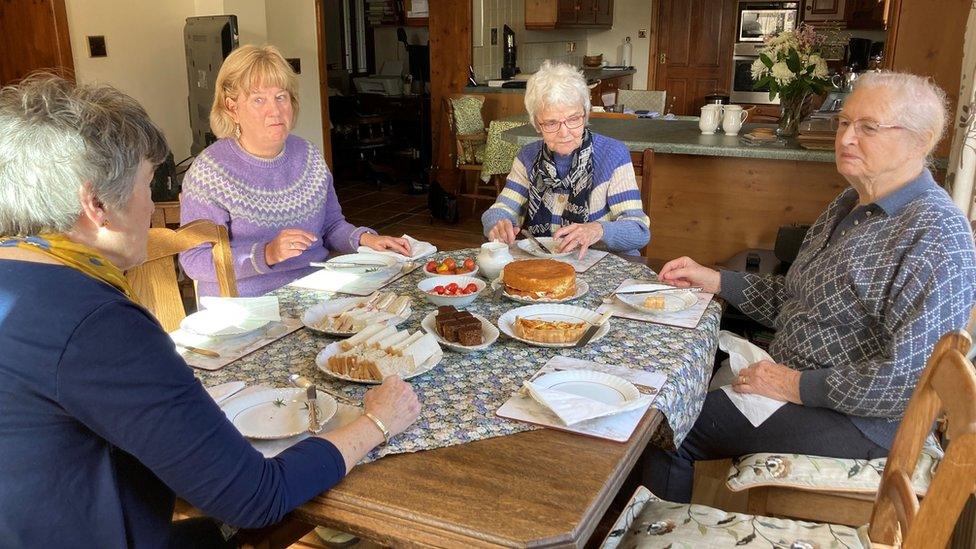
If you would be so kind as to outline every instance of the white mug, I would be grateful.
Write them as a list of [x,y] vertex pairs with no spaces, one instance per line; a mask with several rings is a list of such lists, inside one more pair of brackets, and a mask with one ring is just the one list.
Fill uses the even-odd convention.
[[706,105],[701,108],[701,114],[699,122],[699,127],[703,135],[713,135],[718,128],[721,120],[722,106],[720,105]]
[[724,107],[724,112],[722,120],[722,127],[724,132],[728,135],[733,136],[737,135],[743,124],[750,114],[740,106],[736,105],[728,105]]

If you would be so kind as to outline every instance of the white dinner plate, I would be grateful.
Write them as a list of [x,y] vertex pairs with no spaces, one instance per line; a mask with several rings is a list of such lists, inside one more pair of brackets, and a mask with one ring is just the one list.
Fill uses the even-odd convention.
[[[671,291],[647,294],[615,294],[616,299],[629,306],[644,313],[653,314],[663,314],[679,312],[689,309],[698,303],[697,293],[681,289],[676,289]],[[643,306],[644,299],[649,296],[654,296],[656,295],[664,297],[665,304],[664,309],[652,309]],[[648,290],[652,290],[660,288],[666,288],[669,286],[653,284],[655,285],[646,285]],[[640,286],[619,290],[622,291],[632,291],[640,289],[644,289],[645,284]]]
[[269,320],[261,320],[251,319],[237,315],[230,315],[225,311],[204,309],[187,316],[179,323],[182,329],[195,334],[208,337],[224,337],[241,335],[261,328],[268,324]]
[[583,397],[610,405],[623,405],[640,397],[640,392],[633,384],[615,375],[589,370],[565,370],[547,373],[534,380],[534,384],[542,388],[554,390]]
[[[366,253],[354,253],[333,257],[327,260],[323,269],[330,270],[335,272],[353,274],[372,277],[390,276],[400,269],[400,263],[395,259],[386,255]],[[357,264],[355,265],[343,265],[345,264]]]
[[[530,304],[551,303],[564,303],[575,300],[587,294],[589,290],[589,286],[587,282],[579,279],[576,280],[576,292],[571,296],[562,299],[540,298],[532,298],[510,294],[506,291],[502,292],[505,297],[517,302]],[[504,284],[501,280],[497,279],[492,282],[492,288],[497,288],[499,284]]]
[[[514,326],[517,317],[554,321],[560,321],[577,323],[584,322],[591,324],[597,323],[601,319],[601,314],[591,310],[571,305],[551,304],[543,304],[520,307],[503,313],[498,320],[498,328],[509,337],[534,346],[553,348],[563,348],[575,346],[575,342],[561,343],[548,343],[538,342],[521,338],[515,332]],[[595,342],[605,336],[610,330],[610,320],[607,320],[598,330],[589,343]]]
[[467,353],[480,351],[486,349],[498,339],[500,332],[488,319],[480,315],[472,313],[472,316],[481,321],[484,344],[473,346],[465,346],[458,343],[446,341],[436,330],[436,311],[427,315],[421,322],[421,327],[428,333],[432,334],[437,340],[440,345],[461,353]]
[[[286,388],[260,391],[232,398],[221,406],[225,414],[243,435],[249,438],[266,440],[292,437],[308,431],[309,425],[306,392],[301,389],[290,389]],[[320,426],[329,421],[338,411],[336,399],[320,391],[317,395],[317,409]]]
[[[330,344],[317,354],[315,361],[318,368],[326,374],[334,378],[352,382],[368,384],[381,384],[382,381],[355,378],[339,374],[331,370],[328,366],[328,358],[341,352],[338,341]],[[443,351],[438,351],[418,367],[411,372],[400,376],[405,381],[426,373],[433,369],[443,358]]]
[[[351,305],[365,301],[369,297],[350,297],[325,300],[311,307],[304,312],[302,316],[302,321],[305,326],[311,330],[322,333],[334,336],[345,337],[351,336],[358,332],[342,332],[323,329],[320,324],[325,317],[331,314],[335,314],[347,307]],[[400,315],[388,320],[386,325],[396,326],[407,320],[410,316],[412,312],[411,307],[409,305]]]
[[[570,256],[574,253],[578,253],[578,249],[557,253],[550,253],[538,247],[533,243],[527,239],[516,241],[516,245],[522,250],[536,257],[545,258],[558,258]],[[538,241],[548,248],[555,250],[558,245],[556,239],[549,237],[535,237]]]

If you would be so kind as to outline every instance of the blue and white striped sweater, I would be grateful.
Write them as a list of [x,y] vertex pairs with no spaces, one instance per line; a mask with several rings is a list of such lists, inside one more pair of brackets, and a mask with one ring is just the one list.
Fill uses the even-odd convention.
[[[589,204],[589,222],[601,222],[604,230],[603,242],[609,250],[620,253],[635,254],[650,241],[649,219],[643,211],[640,194],[628,149],[619,141],[593,133],[593,181]],[[483,214],[482,220],[485,234],[501,219],[508,219],[517,227],[524,223],[527,210],[528,190],[531,185],[532,178],[528,171],[544,142],[540,140],[523,147],[516,157],[504,189],[493,206]],[[568,191],[559,191],[566,199],[558,200],[553,211],[552,224],[556,229],[563,224],[561,214],[568,198]],[[568,164],[568,157],[556,157],[560,177]]]

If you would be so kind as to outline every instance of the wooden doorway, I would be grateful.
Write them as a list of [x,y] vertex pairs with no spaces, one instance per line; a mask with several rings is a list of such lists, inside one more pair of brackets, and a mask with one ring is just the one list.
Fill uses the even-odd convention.
[[315,0],[316,29],[318,56],[320,104],[324,154],[328,166],[333,167],[331,135],[331,127],[329,105],[327,62],[325,10],[324,9],[323,0]]
[[2,0],[0,4],[0,65],[0,86],[14,83],[35,70],[48,69],[73,80],[73,65],[64,0],[50,0],[12,1]]
[[730,94],[733,37],[735,32],[736,0],[658,0],[654,19],[656,39],[649,56],[650,74],[654,75],[654,89],[667,91],[669,104],[673,102],[675,113],[681,115],[694,115],[705,102],[705,96],[714,92]]

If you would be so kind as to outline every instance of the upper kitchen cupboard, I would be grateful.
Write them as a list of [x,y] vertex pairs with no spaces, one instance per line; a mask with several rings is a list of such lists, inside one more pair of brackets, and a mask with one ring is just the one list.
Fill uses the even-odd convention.
[[611,28],[613,21],[613,0],[525,0],[525,29],[536,30],[543,30],[559,28]]

